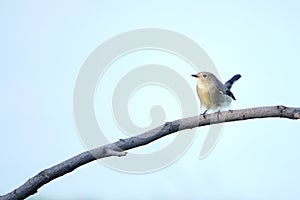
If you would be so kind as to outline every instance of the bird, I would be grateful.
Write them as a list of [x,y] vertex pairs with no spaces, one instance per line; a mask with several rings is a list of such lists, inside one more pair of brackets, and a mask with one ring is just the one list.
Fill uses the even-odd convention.
[[231,104],[232,100],[236,100],[235,96],[233,94],[230,90],[232,86],[237,80],[241,78],[241,75],[239,74],[234,75],[232,78],[223,84],[215,75],[209,72],[198,72],[200,73],[190,75],[192,76],[196,78],[197,78],[197,83],[196,90],[201,104],[201,108],[207,109],[201,114],[205,119],[205,115],[208,110],[218,110],[218,113],[220,113],[220,109],[228,107]]

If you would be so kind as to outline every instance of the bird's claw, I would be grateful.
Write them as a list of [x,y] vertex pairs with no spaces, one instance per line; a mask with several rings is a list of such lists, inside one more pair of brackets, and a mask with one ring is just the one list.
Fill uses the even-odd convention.
[[204,119],[206,119],[206,114],[208,110],[209,109],[206,110],[202,113],[199,115],[203,116]]

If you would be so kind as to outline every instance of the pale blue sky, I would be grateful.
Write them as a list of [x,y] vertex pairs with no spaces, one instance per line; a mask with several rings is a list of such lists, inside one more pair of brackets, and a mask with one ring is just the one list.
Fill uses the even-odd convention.
[[[300,13],[300,4],[296,1],[180,1],[136,1],[0,1],[0,22],[1,26],[0,39],[0,93],[0,128],[1,132],[0,149],[1,166],[0,177],[0,194],[7,193],[43,169],[58,163],[85,150],[77,133],[73,116],[73,92],[76,79],[82,64],[93,50],[108,39],[123,32],[141,28],[164,28],[181,33],[199,44],[208,54],[216,66],[224,81],[239,72],[243,76],[232,89],[237,99],[232,108],[239,108],[283,104],[289,106],[299,106],[300,95],[299,91]],[[136,175],[117,172],[96,162],[88,164],[63,177],[51,182],[42,188],[31,199],[55,198],[128,199],[297,199],[299,195],[300,141],[299,122],[285,119],[262,119],[241,122],[227,123],[223,129],[222,136],[213,152],[204,160],[198,160],[199,152],[207,131],[207,127],[197,129],[198,136],[192,146],[177,162],[166,168],[155,173]],[[144,101],[148,109],[152,101],[138,93],[132,100],[134,103],[129,105],[132,120],[142,126],[146,124],[148,119],[140,110]],[[166,108],[167,120],[178,119],[180,109],[166,105],[169,100],[168,93],[164,93],[162,101]],[[111,72],[103,81],[103,91],[110,92],[112,88],[104,85],[115,78]],[[193,89],[196,83],[189,75],[196,72],[191,69],[183,75]],[[107,132],[116,130],[116,126],[111,119],[107,125]],[[150,59],[164,63],[163,54]],[[111,117],[111,111],[102,110],[104,116]],[[114,141],[123,135],[110,138]],[[125,60],[120,60],[119,64],[126,64]],[[176,106],[176,100],[169,104]],[[143,147],[133,151],[143,151]],[[164,141],[173,138],[168,136]]]

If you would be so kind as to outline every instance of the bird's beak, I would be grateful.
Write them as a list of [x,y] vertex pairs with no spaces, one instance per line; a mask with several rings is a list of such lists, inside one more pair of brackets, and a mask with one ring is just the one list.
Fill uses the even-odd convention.
[[195,78],[199,77],[195,74],[190,75],[193,77],[197,77]]

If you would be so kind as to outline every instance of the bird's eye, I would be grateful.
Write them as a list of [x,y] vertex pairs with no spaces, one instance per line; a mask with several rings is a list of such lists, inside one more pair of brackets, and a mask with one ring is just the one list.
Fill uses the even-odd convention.
[[202,75],[204,79],[205,78],[208,76],[205,74]]

